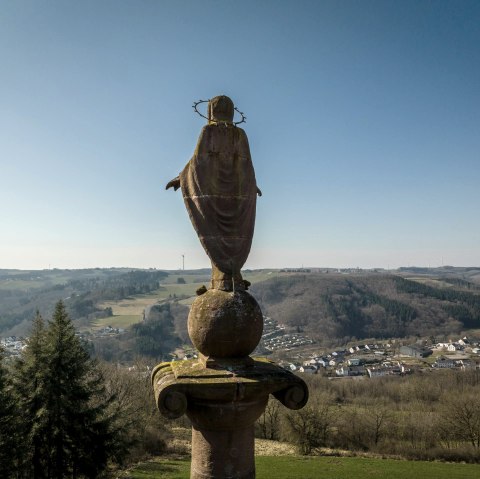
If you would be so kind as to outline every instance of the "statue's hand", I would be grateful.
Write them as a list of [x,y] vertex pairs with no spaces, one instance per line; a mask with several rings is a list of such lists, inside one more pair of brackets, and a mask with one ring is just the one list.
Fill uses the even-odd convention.
[[177,177],[168,182],[166,186],[166,189],[173,187],[175,191],[180,188],[180,179],[177,175]]
[[262,196],[262,192],[261,191],[258,187],[259,186],[256,187],[258,196],[262,197],[260,196]]

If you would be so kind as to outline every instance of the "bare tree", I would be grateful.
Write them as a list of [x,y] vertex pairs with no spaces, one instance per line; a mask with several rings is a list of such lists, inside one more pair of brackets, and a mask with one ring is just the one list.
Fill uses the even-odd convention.
[[366,432],[375,446],[378,446],[380,440],[384,437],[391,426],[392,414],[391,408],[384,402],[379,400],[374,400],[373,402],[365,406],[364,411],[364,421]]
[[450,397],[444,403],[440,413],[444,423],[444,431],[446,430],[459,439],[470,443],[473,448],[480,449],[480,397],[477,392],[473,391]]
[[314,447],[328,446],[330,438],[338,412],[338,407],[334,402],[332,396],[325,393],[312,398],[307,406],[301,410],[290,412],[286,415],[286,424],[291,437],[297,445],[301,454],[309,454]]
[[267,439],[274,440],[278,440],[280,436],[280,404],[278,400],[271,398],[270,399],[264,412],[258,420],[257,423],[262,438]]

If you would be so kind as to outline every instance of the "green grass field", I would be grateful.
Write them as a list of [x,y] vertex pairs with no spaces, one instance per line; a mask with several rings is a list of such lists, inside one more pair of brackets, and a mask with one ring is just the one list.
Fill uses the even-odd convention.
[[[290,456],[285,457],[257,456],[256,461],[257,479],[359,479],[410,479],[414,478],[429,479],[471,479],[480,477],[480,465],[394,460],[345,457],[312,457]],[[152,462],[142,463],[127,473],[125,477],[136,479],[189,479],[190,464],[189,460],[159,460]]]
[[140,322],[143,318],[142,314],[136,314],[134,315],[116,315],[109,317],[99,319],[95,321],[94,326],[95,329],[104,327],[109,326],[116,328],[121,328],[125,329],[129,327],[133,324]]
[[47,285],[53,286],[59,284],[64,284],[67,276],[61,273],[55,274],[49,274],[46,278],[38,275],[34,272],[31,274],[29,279],[24,279],[25,273],[19,278],[15,278],[23,272],[19,272],[18,274],[12,273],[8,279],[0,280],[0,289],[13,290],[33,290],[43,288]]

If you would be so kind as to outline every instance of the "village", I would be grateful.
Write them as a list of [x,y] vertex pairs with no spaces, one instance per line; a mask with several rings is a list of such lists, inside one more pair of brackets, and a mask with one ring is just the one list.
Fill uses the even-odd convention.
[[465,337],[459,340],[446,343],[437,343],[429,346],[425,345],[425,340],[414,344],[402,345],[398,340],[394,340],[390,343],[378,343],[360,344],[323,353],[298,353],[293,355],[286,361],[280,362],[283,367],[293,372],[309,374],[320,374],[332,378],[340,378],[398,376],[420,372],[448,369],[463,371],[467,369],[480,369],[480,346],[478,340],[472,341]]
[[308,337],[308,336],[300,334],[287,333],[285,325],[279,325],[277,321],[264,315],[264,328],[263,330],[261,346],[270,352],[279,351],[277,350],[289,351],[294,348],[313,344],[313,340]]
[[10,337],[0,338],[0,346],[5,352],[6,356],[19,356],[26,346],[26,339],[14,336],[8,336]]
[[[25,337],[9,336],[4,338],[0,337],[0,346],[5,352],[6,356],[11,358],[20,356],[21,352],[27,347],[28,338]],[[87,341],[96,338],[100,338],[109,337],[125,333],[125,329],[113,327],[108,325],[101,328],[92,330],[93,331],[76,332],[76,335],[82,339]]]
[[459,371],[467,369],[480,369],[480,344],[478,340],[470,340],[466,337],[456,340],[431,344],[427,346],[427,340],[420,340],[416,343],[404,345],[402,341],[380,342],[352,345],[346,348],[325,352],[310,352],[311,346],[315,342],[305,334],[287,332],[286,326],[278,323],[275,319],[265,316],[262,340],[255,354],[271,354],[280,358],[279,363],[284,368],[293,372],[307,374],[321,374],[332,378],[377,377],[393,375],[401,376],[418,371],[441,369],[454,369]]
[[[461,371],[468,369],[480,369],[480,341],[466,338],[426,345],[428,340],[419,340],[414,344],[404,345],[401,340],[393,339],[389,342],[374,342],[354,345],[329,351],[312,351],[315,341],[306,334],[289,332],[286,326],[267,316],[264,316],[264,328],[261,341],[253,356],[272,356],[284,369],[301,374],[319,374],[332,378],[370,378],[386,376],[402,376],[418,372],[450,369]],[[18,357],[26,347],[28,338],[11,336],[0,339],[0,346],[10,358]],[[124,333],[124,329],[106,326],[86,332],[76,334],[85,340],[113,336]],[[197,358],[197,352],[193,348],[187,346],[177,349],[172,355],[172,361]]]

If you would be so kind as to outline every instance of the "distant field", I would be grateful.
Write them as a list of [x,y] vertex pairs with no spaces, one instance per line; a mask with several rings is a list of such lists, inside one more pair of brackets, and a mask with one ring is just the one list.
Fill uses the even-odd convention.
[[433,278],[423,277],[408,277],[407,275],[406,279],[430,286],[441,288],[453,288],[452,284],[442,280]]
[[0,289],[13,290],[32,290],[46,287],[47,286],[53,286],[59,284],[63,284],[70,279],[69,275],[60,273],[56,274],[50,274],[46,278],[32,274],[28,279],[23,274],[22,277],[16,278],[17,275],[13,275],[7,279],[0,280]]
[[278,270],[258,270],[254,271],[246,271],[242,272],[242,276],[253,284],[262,281],[264,281],[273,277],[281,275]]
[[100,308],[112,307],[113,317],[109,317],[98,320],[92,325],[94,328],[99,327],[103,327],[107,325],[114,327],[126,328],[132,324],[142,321],[144,308],[149,305],[153,304],[163,298],[164,291],[157,291],[152,293],[138,296],[118,301],[109,301],[99,304]]
[[[162,286],[168,284],[176,284],[177,278],[181,277],[188,283],[205,284],[207,287],[210,280],[210,273],[204,273],[177,272],[168,274],[170,275],[161,282]],[[279,274],[278,270],[258,270],[252,271],[250,270],[242,271],[242,276],[246,279],[253,283],[265,280],[275,275]]]
[[[111,307],[114,316],[98,320],[91,326],[94,328],[100,328],[108,325],[119,328],[126,328],[143,320],[143,312],[145,308],[155,303],[166,299],[174,295],[178,297],[187,296],[188,298],[181,300],[180,304],[189,305],[193,302],[197,289],[203,285],[208,286],[210,279],[209,274],[191,274],[178,272],[180,273],[171,274],[161,282],[161,288],[148,294],[135,296],[131,298],[118,301],[107,301],[100,304],[101,308]],[[260,270],[262,271],[246,272],[243,273],[244,278],[251,282],[252,284],[270,278],[279,273],[272,270]],[[176,283],[179,277],[185,279],[185,284]]]
[[102,328],[108,326],[115,328],[120,328],[125,329],[136,323],[142,321],[143,317],[142,315],[115,315],[110,317],[98,319],[92,326],[94,329],[98,328]]
[[162,283],[160,289],[149,294],[139,295],[118,301],[107,301],[100,304],[100,308],[112,307],[113,317],[103,318],[97,321],[93,324],[93,328],[99,328],[108,325],[115,327],[125,328],[142,321],[145,308],[151,305],[169,298],[170,295],[194,297],[196,290],[204,283],[198,283],[188,282],[189,278],[186,274],[184,277],[187,284],[177,284],[175,279],[173,283],[171,277],[167,278],[168,282]]
[[103,277],[107,277],[116,271],[121,271],[121,269],[114,270],[104,269],[74,270],[59,270],[55,269],[41,270],[0,270],[0,289],[13,290],[32,290],[57,285],[64,284],[71,280]]
[[[410,479],[414,478],[431,479],[469,479],[480,477],[480,465],[409,461],[400,461],[383,459],[326,457],[311,457],[291,456],[285,457],[257,456],[256,461],[257,479],[351,479]],[[154,462],[142,463],[127,473],[124,477],[129,477],[133,479],[189,479],[190,462],[186,460],[159,460]]]
[[162,283],[162,287],[166,290],[161,292],[164,298],[168,297],[171,293],[172,297],[174,294],[178,296],[184,295],[191,296],[196,294],[196,290],[205,282],[193,282],[191,283],[182,284],[172,283]]
[[169,273],[168,277],[165,278],[161,283],[162,286],[168,284],[176,284],[178,278],[183,278],[186,283],[201,283],[208,282],[210,278],[210,275],[206,273],[199,273],[181,272],[175,273]]

